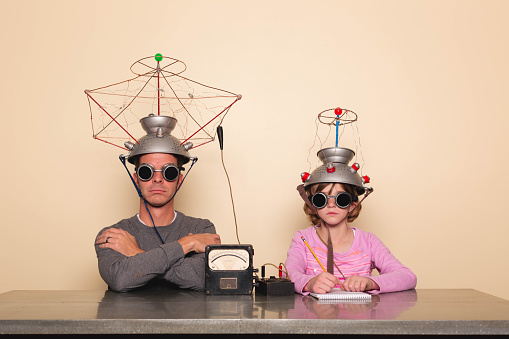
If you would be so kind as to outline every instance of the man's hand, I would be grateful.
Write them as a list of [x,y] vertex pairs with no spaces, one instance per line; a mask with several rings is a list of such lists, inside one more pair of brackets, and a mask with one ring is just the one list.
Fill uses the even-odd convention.
[[206,245],[215,244],[221,244],[220,236],[217,234],[204,233],[196,234],[189,233],[188,235],[178,240],[182,247],[185,255],[186,254],[192,251],[198,253],[204,253]]
[[327,293],[339,283],[339,279],[333,275],[326,272],[324,272],[314,277],[304,286],[303,291],[307,291],[317,293]]
[[96,244],[98,244],[100,248],[109,248],[114,250],[128,257],[136,255],[136,254],[145,252],[144,250],[140,249],[134,236],[124,230],[115,228],[109,228],[99,235],[96,240]]
[[354,291],[359,292],[371,290],[378,290],[380,289],[379,285],[368,277],[354,276],[350,276],[346,278],[346,279],[340,287],[342,290],[349,291]]

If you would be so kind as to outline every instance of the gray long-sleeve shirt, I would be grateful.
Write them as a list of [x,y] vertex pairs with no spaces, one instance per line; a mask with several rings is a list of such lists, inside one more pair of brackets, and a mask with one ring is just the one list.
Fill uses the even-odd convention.
[[195,234],[202,233],[216,233],[214,225],[208,220],[204,219],[189,217],[180,212],[176,212],[177,216],[170,225],[156,227],[165,243],[163,245],[153,227],[147,226],[140,221],[136,215],[128,219],[122,220],[116,224],[101,230],[98,235],[110,227],[122,229],[128,232],[135,237],[140,248],[147,251],[128,258],[120,253],[109,248],[102,249],[95,245],[100,275],[112,290],[119,292],[124,292],[158,281],[169,287],[174,287],[198,290],[203,290],[205,285],[205,258],[204,253],[189,252],[186,256],[177,240],[191,233]]

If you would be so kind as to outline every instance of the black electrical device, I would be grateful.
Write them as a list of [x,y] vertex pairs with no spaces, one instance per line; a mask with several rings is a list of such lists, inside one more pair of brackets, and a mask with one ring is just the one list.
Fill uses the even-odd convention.
[[288,279],[282,278],[277,278],[272,276],[269,278],[261,278],[257,280],[255,291],[256,294],[260,294],[268,296],[285,296],[294,295],[295,291],[294,290],[294,283]]
[[294,283],[289,279],[281,277],[281,266],[279,266],[279,272],[280,277],[270,276],[270,278],[265,278],[265,264],[261,268],[261,278],[256,278],[256,284],[255,293],[264,295],[269,296],[285,296],[294,294]]

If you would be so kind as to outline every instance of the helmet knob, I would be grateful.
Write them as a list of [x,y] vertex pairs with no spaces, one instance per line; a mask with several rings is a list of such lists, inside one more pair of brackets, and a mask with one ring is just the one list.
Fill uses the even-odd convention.
[[182,145],[185,150],[188,151],[193,147],[193,143],[191,142],[187,142]]
[[332,173],[335,172],[335,168],[333,164],[334,163],[329,162],[327,165],[327,171],[328,173]]
[[308,172],[304,172],[300,174],[302,175],[301,176],[302,182],[305,182],[309,180],[310,178],[310,174]]
[[134,145],[132,142],[128,141],[124,143],[124,145],[130,152],[133,149]]

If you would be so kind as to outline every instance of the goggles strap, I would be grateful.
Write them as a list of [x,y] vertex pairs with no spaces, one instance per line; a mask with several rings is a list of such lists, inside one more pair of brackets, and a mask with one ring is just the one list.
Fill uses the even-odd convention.
[[351,215],[355,210],[357,207],[361,205],[361,204],[368,196],[370,194],[373,192],[373,188],[367,187],[365,189],[365,193],[363,197],[356,205],[348,214],[347,217]]
[[333,275],[334,275],[334,266],[333,247],[330,232],[329,228],[326,224],[327,232],[328,232],[327,249],[327,272]]
[[133,184],[139,196],[143,201],[146,209],[149,215],[151,220],[154,227],[154,229],[162,243],[163,244],[165,243],[155,225],[155,223],[149,209],[147,205],[147,201],[143,196],[138,186],[134,180],[126,165],[126,157],[120,154],[119,158],[122,163],[124,166]]
[[163,239],[156,226],[155,227],[155,223],[148,207],[147,204],[149,204],[145,198],[142,198],[146,209],[149,215],[152,222],[152,224],[154,227],[154,229],[160,240],[161,240],[162,244],[166,244],[165,243]]
[[297,186],[297,190],[302,198],[306,204],[314,214],[317,214],[317,212],[316,208],[310,201],[308,196],[305,191],[304,185],[302,184],[301,184]]
[[[336,267],[336,268],[341,275],[342,275],[343,279],[347,279],[346,278],[341,270],[334,261],[334,267]],[[316,226],[315,228],[315,232],[321,241],[326,247],[327,245],[327,244],[316,230]]]
[[139,188],[135,182],[129,170],[126,165],[126,156],[120,155],[119,158],[127,172],[138,194],[140,198],[144,199],[141,192]]

